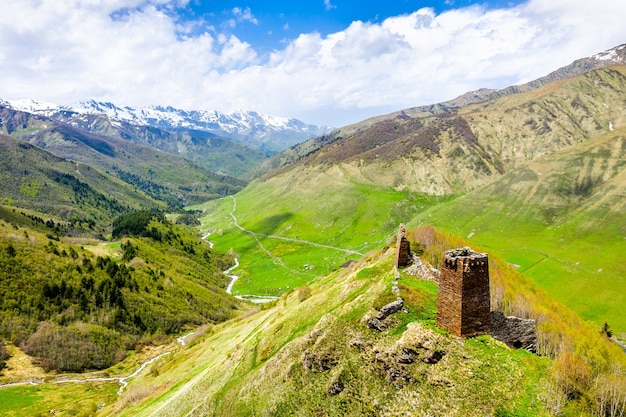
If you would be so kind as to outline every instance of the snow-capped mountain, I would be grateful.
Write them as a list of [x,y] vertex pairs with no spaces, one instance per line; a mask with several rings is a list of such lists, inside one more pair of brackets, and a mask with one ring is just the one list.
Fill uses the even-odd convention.
[[130,107],[120,107],[110,102],[84,101],[72,106],[63,106],[36,100],[12,100],[10,101],[0,101],[0,104],[8,105],[14,109],[58,119],[62,114],[64,121],[73,114],[77,117],[81,115],[106,115],[112,122],[119,121],[138,126],[149,126],[168,131],[185,129],[208,132],[218,136],[234,139],[244,143],[267,151],[278,152],[288,147],[330,131],[331,127],[308,124],[296,119],[273,116],[251,111],[238,110],[229,114],[213,110],[197,110],[187,111],[168,106]]

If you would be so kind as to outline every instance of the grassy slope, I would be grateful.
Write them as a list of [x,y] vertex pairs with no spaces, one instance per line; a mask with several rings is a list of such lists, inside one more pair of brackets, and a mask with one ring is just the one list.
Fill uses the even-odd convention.
[[289,176],[279,176],[247,188],[236,196],[236,209],[234,213],[240,225],[246,229],[259,233],[309,241],[339,248],[335,249],[322,248],[306,244],[258,236],[260,244],[273,256],[262,250],[252,235],[236,228],[230,213],[233,208],[233,198],[227,198],[201,206],[208,215],[202,219],[203,229],[216,231],[215,235],[210,238],[219,249],[227,250],[231,248],[239,255],[241,267],[234,272],[242,277],[235,285],[233,292],[239,294],[277,295],[339,267],[350,259],[358,259],[361,255],[348,253],[339,249],[356,251],[363,254],[384,244],[400,223],[412,217],[419,211],[443,199],[399,192],[374,185],[357,182],[339,166],[329,170],[301,171]]
[[[226,281],[222,272],[233,260],[213,250],[194,233],[176,230],[180,242],[151,242],[146,238],[134,238],[130,240],[138,248],[137,256],[127,263],[120,259],[122,254],[119,242],[107,244],[105,248],[87,246],[95,240],[68,238],[52,241],[44,235],[51,232],[16,209],[0,207],[0,257],[4,266],[0,270],[0,307],[0,343],[8,344],[10,356],[5,369],[0,369],[0,385],[31,380],[46,381],[130,375],[144,362],[166,349],[171,350],[173,346],[151,347],[150,343],[161,344],[173,338],[172,334],[166,336],[168,323],[177,328],[176,332],[185,331],[202,323],[220,321],[232,316],[233,309],[238,307],[237,302],[223,291]],[[124,361],[106,370],[73,375],[57,372],[47,373],[42,369],[31,364],[32,358],[27,356],[10,342],[23,343],[29,335],[35,331],[40,319],[62,324],[71,324],[76,321],[109,325],[119,331],[130,345],[137,342]],[[83,385],[72,384],[25,386],[0,389],[0,415],[44,415],[51,409],[57,410],[57,415],[93,415],[97,405],[114,401],[118,387],[116,382],[96,382]],[[104,275],[99,270],[89,273],[85,268],[85,259],[93,265],[98,264],[92,250],[100,256],[110,256],[131,269],[132,281],[138,283],[139,291],[122,288],[126,311],[143,316],[142,322],[147,325],[156,324],[159,328],[150,333],[143,333],[127,324],[113,325],[110,320],[117,308],[109,307],[97,308],[90,294],[86,313],[70,296],[51,301],[42,296],[42,286],[62,282],[69,287],[80,289],[84,278],[95,278],[97,288]],[[60,253],[75,251],[78,257],[74,260],[70,255],[59,255],[46,252],[46,245],[54,244]],[[9,264],[5,262],[5,254],[10,246],[15,252]],[[193,247],[196,254],[192,255],[180,248],[184,244],[186,248]],[[73,272],[77,265],[83,267],[82,273]],[[168,230],[154,224],[165,235]],[[204,259],[204,252],[211,260]]]
[[[420,224],[434,223],[446,230],[468,236],[476,226],[481,228],[481,236],[489,235],[489,240],[473,240],[496,251],[514,249],[506,257],[547,288],[554,287],[552,294],[571,305],[586,318],[602,325],[605,320],[618,331],[626,332],[626,322],[618,310],[625,300],[611,290],[613,285],[624,285],[619,254],[623,247],[623,188],[618,178],[607,182],[603,175],[617,175],[621,165],[622,151],[605,149],[587,157],[574,153],[595,137],[602,136],[608,145],[624,124],[623,93],[626,83],[626,66],[617,66],[548,85],[538,90],[464,108],[458,112],[474,132],[478,145],[472,149],[471,141],[448,141],[446,133],[435,137],[445,151],[431,163],[425,164],[407,157],[395,159],[383,152],[393,140],[379,147],[382,156],[368,164],[352,155],[335,164],[327,163],[315,165],[311,161],[346,152],[338,141],[328,148],[307,157],[289,169],[264,181],[257,181],[237,195],[236,216],[244,227],[259,233],[294,237],[354,250],[364,253],[387,239],[397,226],[416,217]],[[240,255],[242,279],[235,284],[234,293],[277,294],[342,264],[349,258],[341,252],[303,246],[299,247],[276,240],[258,237],[275,258],[268,257],[252,236],[235,228],[229,215],[233,202],[227,199],[206,206],[205,228],[221,232],[212,240],[222,249],[232,249]],[[452,198],[425,197],[409,190],[435,190],[433,184],[460,182],[480,154],[489,155],[489,163],[511,172],[494,185],[498,190],[487,187],[440,209],[426,210]],[[545,154],[542,178],[520,166],[530,162]],[[364,144],[355,139],[373,136],[357,130],[349,143],[360,149]],[[440,172],[430,175],[426,169],[447,165],[445,176]],[[531,200],[529,188],[514,188],[513,183],[537,188]],[[487,177],[470,177],[474,187]],[[497,180],[500,175],[487,174],[489,182]],[[554,161],[547,156],[563,149]],[[400,135],[400,145],[409,137]],[[313,265],[315,269],[304,270],[305,265]],[[368,151],[357,156],[372,156]],[[455,123],[454,131],[463,124]]]
[[413,224],[435,224],[438,228],[465,236],[471,236],[471,241],[499,254],[513,264],[519,265],[519,271],[532,278],[555,298],[564,302],[585,318],[601,325],[606,321],[617,331],[626,333],[626,318],[623,313],[623,307],[626,303],[626,266],[623,262],[623,255],[626,249],[626,130],[622,128],[551,156],[539,159],[509,173],[499,180],[479,190],[433,208],[417,216]]
[[[432,283],[409,277],[401,278],[402,294],[407,302],[406,311],[393,316],[391,329],[382,335],[367,328],[362,318],[373,312],[373,306],[381,296],[389,295],[393,279],[391,251],[381,257],[376,254],[366,259],[357,267],[337,271],[312,283],[312,297],[301,302],[296,291],[286,294],[273,308],[218,326],[160,368],[158,373],[144,376],[131,385],[152,387],[154,393],[127,405],[120,415],[302,415],[376,415],[403,412],[437,414],[444,410],[450,415],[478,416],[493,413],[495,409],[524,410],[536,415],[546,415],[537,396],[548,361],[522,351],[511,351],[487,336],[463,342],[443,336],[433,325],[436,288]],[[419,362],[400,366],[395,360],[402,348],[421,344],[446,351],[444,359],[437,364],[429,365]],[[332,363],[327,370],[320,372],[304,366],[303,354],[313,358],[313,364]],[[345,388],[335,396],[327,391],[338,380]],[[105,414],[118,412],[114,404],[104,410]],[[394,369],[401,373],[402,377],[394,377]]]
[[117,179],[102,173],[86,165],[61,159],[43,150],[12,137],[0,134],[0,179],[2,183],[0,194],[0,201],[58,216],[64,220],[69,220],[73,214],[82,219],[94,219],[99,225],[108,224],[124,210],[131,208],[135,209],[146,208],[164,208],[165,204],[155,200]]

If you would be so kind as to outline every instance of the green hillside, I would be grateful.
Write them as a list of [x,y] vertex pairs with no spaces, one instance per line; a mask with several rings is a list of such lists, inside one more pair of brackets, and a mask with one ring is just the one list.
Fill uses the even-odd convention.
[[[265,415],[284,416],[343,415],[348,416],[435,413],[445,410],[450,415],[478,416],[506,410],[526,409],[537,395],[535,386],[550,362],[525,352],[512,351],[488,338],[479,338],[463,343],[450,339],[433,327],[436,286],[430,282],[404,276],[402,294],[407,301],[406,311],[392,316],[390,330],[382,334],[367,328],[363,317],[371,316],[376,304],[389,294],[393,277],[390,253],[378,254],[354,267],[337,271],[312,283],[310,298],[301,297],[302,288],[284,295],[273,308],[237,320],[228,326],[221,326],[203,337],[198,344],[184,351],[161,368],[158,377],[149,377],[138,383],[160,387],[177,381],[175,388],[139,400],[137,405],[122,410],[121,415],[207,415],[224,416]],[[416,349],[421,360],[397,362],[397,358],[410,349]],[[436,351],[445,352],[442,360],[429,363],[426,357]],[[529,407],[536,415],[546,415],[538,402]],[[188,373],[180,373],[192,363],[201,364]]]
[[550,84],[534,91],[461,108],[456,115],[431,116],[414,119],[406,114],[348,129],[346,136],[319,138],[319,149],[310,149],[296,161],[251,184],[233,199],[229,198],[202,206],[208,216],[202,220],[204,230],[214,231],[216,248],[233,249],[240,257],[241,269],[233,293],[278,295],[383,244],[399,223],[432,224],[459,235],[475,234],[474,241],[501,254],[547,289],[553,288],[552,294],[601,327],[606,321],[620,333],[626,332],[626,323],[620,311],[624,301],[621,293],[624,271],[619,257],[624,241],[624,200],[622,130],[625,124],[626,66],[616,66]]
[[243,188],[246,182],[223,175],[218,175],[181,156],[163,152],[150,147],[114,137],[90,133],[79,128],[42,117],[16,111],[0,106],[0,131],[35,145],[59,157],[84,164],[115,177],[155,199],[165,202],[172,208],[179,208],[184,205],[209,200],[233,193]]
[[157,201],[144,193],[109,175],[105,175],[86,164],[65,160],[55,156],[37,147],[10,136],[0,134],[0,177],[2,181],[2,187],[0,191],[0,199],[3,204],[32,210],[55,218],[57,222],[72,223],[72,227],[85,231],[104,234],[114,218],[126,211],[134,209],[165,208],[165,203]]
[[208,322],[219,322],[231,317],[239,303],[224,292],[227,280],[221,272],[234,262],[231,256],[213,250],[188,227],[173,224],[156,212],[135,212],[121,216],[115,223],[113,233],[118,241],[106,244],[83,239],[79,245],[69,238],[58,238],[51,231],[45,234],[28,225],[34,217],[14,209],[2,208],[0,226],[0,340],[9,342],[31,355],[46,370],[78,371],[107,368],[122,359],[128,352],[159,338],[177,334]]
[[[626,380],[621,373],[626,367],[626,355],[595,328],[586,325],[566,308],[557,303],[496,256],[489,254],[493,305],[514,313],[540,318],[538,356],[522,350],[513,350],[487,336],[465,339],[454,338],[434,326],[437,284],[399,271],[398,288],[405,307],[384,320],[389,327],[381,333],[367,327],[367,321],[386,303],[396,298],[391,289],[397,273],[393,265],[394,252],[386,246],[352,264],[287,293],[263,309],[255,308],[226,323],[197,329],[183,345],[171,345],[157,351],[132,356],[107,372],[107,376],[129,375],[144,360],[156,358],[147,369],[132,378],[119,396],[113,393],[118,381],[92,381],[88,392],[78,383],[19,386],[0,389],[0,412],[6,415],[36,415],[53,408],[61,414],[133,415],[209,415],[222,416],[261,415],[284,416],[345,415],[435,415],[442,413],[452,416],[575,416],[597,414],[603,407],[623,404],[606,394],[626,388]],[[408,233],[423,244],[426,259],[441,253],[441,249],[463,245],[465,241],[440,234],[428,228]],[[71,391],[80,401],[66,397]]]
[[606,322],[621,333],[626,332],[626,317],[622,308],[626,303],[626,267],[623,262],[626,245],[626,128],[621,128],[558,153],[540,158],[508,173],[492,184],[421,213],[413,220],[411,224],[433,224],[442,229],[468,237],[473,242],[499,254],[511,263],[519,266],[519,271],[532,278],[555,298],[561,300],[584,317],[601,325]]

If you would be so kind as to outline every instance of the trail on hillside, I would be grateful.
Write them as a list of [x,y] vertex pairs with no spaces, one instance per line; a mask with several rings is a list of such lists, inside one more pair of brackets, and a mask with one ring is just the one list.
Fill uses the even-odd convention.
[[238,222],[236,217],[234,213],[236,210],[236,199],[232,196],[233,203],[233,207],[229,214],[233,220],[235,226],[242,231],[251,235],[255,240],[260,249],[265,252],[268,257],[276,264],[283,267],[291,272],[297,274],[301,272],[296,271],[288,267],[280,258],[273,255],[270,251],[265,248],[258,238],[259,234],[247,229],[243,228]]
[[[300,239],[254,232],[254,231],[247,229],[240,225],[235,214],[237,207],[237,202],[235,196],[230,196],[233,201],[233,205],[229,214],[236,228],[252,236],[261,250],[271,259],[273,263],[285,269],[294,274],[303,275],[303,272],[293,269],[286,265],[280,257],[274,255],[264,246],[259,237],[271,239],[276,239],[289,242],[314,246],[342,252],[351,255],[364,256],[361,252],[354,250],[341,248]],[[257,303],[269,302],[278,298],[274,296],[261,296],[249,294],[235,296],[236,298]],[[223,272],[230,280],[226,292],[232,295],[232,290],[235,283],[240,277],[230,272],[239,266],[239,260],[235,257],[235,265]],[[209,232],[202,237],[206,240],[210,234]]]
[[[231,196],[233,203],[233,207],[230,213],[236,227],[242,231],[251,234],[255,239],[259,245],[270,257],[275,258],[268,250],[263,247],[258,238],[258,236],[266,238],[276,239],[295,243],[299,243],[338,251],[353,255],[364,256],[361,252],[354,250],[341,248],[300,239],[292,238],[276,235],[270,235],[261,233],[257,233],[243,227],[239,224],[235,215],[236,207],[236,200],[234,196]],[[281,264],[284,265],[281,260]]]

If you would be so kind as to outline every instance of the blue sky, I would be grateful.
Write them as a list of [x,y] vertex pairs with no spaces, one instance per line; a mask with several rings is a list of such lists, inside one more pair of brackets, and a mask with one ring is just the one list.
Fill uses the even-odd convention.
[[626,2],[622,0],[533,0],[522,1],[416,0],[378,1],[315,0],[288,1],[166,0],[4,0],[0,17],[0,100],[35,99],[68,106],[82,100],[110,101],[120,106],[168,105],[187,110],[199,109],[225,111],[252,110],[276,116],[295,117],[306,122],[337,127],[404,108],[441,102],[480,88],[500,88],[533,80],[577,59],[626,43]]
[[190,2],[188,8],[180,17],[186,20],[206,20],[208,27],[213,27],[216,32],[235,34],[241,40],[250,43],[257,51],[264,55],[272,50],[281,48],[292,39],[303,33],[318,32],[323,36],[343,30],[355,21],[379,23],[390,17],[411,13],[425,7],[432,8],[436,13],[473,5],[479,5],[489,9],[508,7],[521,3],[521,0],[511,1],[494,0],[490,1],[452,0],[444,1],[406,0],[378,1],[331,0],[269,1],[253,1],[243,2],[239,0],[198,0]]

